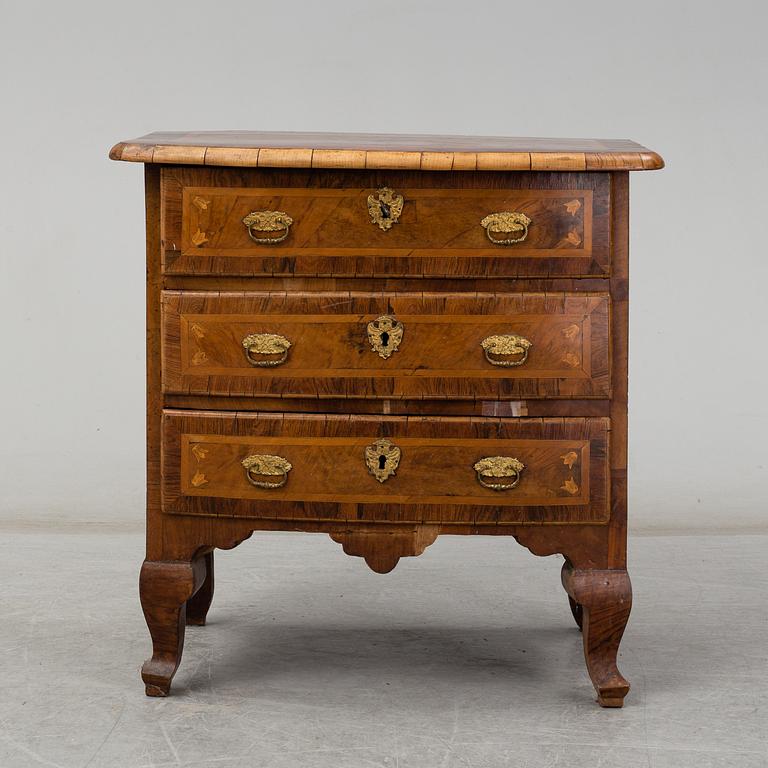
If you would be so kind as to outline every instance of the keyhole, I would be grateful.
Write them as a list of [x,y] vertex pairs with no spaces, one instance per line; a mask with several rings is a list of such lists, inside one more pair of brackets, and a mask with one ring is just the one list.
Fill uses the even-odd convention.
[[391,218],[391,210],[389,205],[379,200],[379,202],[382,218],[387,219]]
[[382,332],[381,338],[381,342],[383,347],[387,347],[388,346],[389,334],[385,331],[386,332]]
[[386,467],[386,456],[381,454],[378,458],[379,468],[380,470],[384,470]]

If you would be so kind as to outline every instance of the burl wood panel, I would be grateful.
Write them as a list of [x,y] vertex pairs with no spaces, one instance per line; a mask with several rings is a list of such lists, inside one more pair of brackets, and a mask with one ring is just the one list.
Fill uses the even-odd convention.
[[[475,173],[433,173],[224,169],[169,167],[163,169],[163,222],[164,270],[167,275],[272,275],[518,277],[607,275],[610,263],[610,177],[606,174]],[[253,243],[241,219],[253,210],[282,210],[295,220],[286,239],[277,245]],[[508,246],[491,244],[480,222],[488,214],[503,211],[526,212],[532,220],[526,240]],[[401,219],[385,232],[370,221],[366,197],[385,185],[405,195]]]
[[[479,294],[405,293],[401,294],[249,292],[245,293],[167,292],[163,292],[163,386],[166,393],[201,395],[308,397],[504,399],[558,397],[607,397],[610,393],[609,338],[609,298],[607,294]],[[276,367],[254,367],[248,361],[241,341],[253,332],[284,335],[292,344],[286,362]],[[487,361],[480,342],[489,335],[513,333],[532,341],[526,362],[516,367],[498,367]],[[372,348],[367,331],[368,324],[386,313],[404,324],[403,338],[397,350],[385,360]]]
[[[300,249],[308,255],[321,256],[334,253],[400,255],[408,251],[412,257],[433,257],[446,251],[468,256],[590,256],[592,248],[592,190],[532,190],[528,191],[436,189],[395,189],[404,198],[403,211],[387,232],[371,221],[367,203],[369,195],[377,195],[375,189],[211,188],[189,187],[184,189],[182,201],[182,255],[211,251],[224,256],[278,255]],[[283,211],[291,217],[293,223],[286,239],[276,245],[253,242],[243,221],[244,217],[254,211]],[[480,222],[488,215],[505,211],[524,213],[531,221],[524,241],[508,245],[492,244]]]
[[[322,415],[189,413],[180,411],[164,412],[163,505],[165,512],[275,519],[315,519],[433,523],[605,523],[608,519],[608,419],[503,419],[337,417]],[[479,485],[473,465],[483,457],[500,455],[517,458],[526,465],[517,488],[497,492]],[[255,488],[248,482],[241,460],[252,454],[279,455],[292,464],[286,485],[277,489]],[[365,447],[385,436],[402,450],[397,473],[382,483],[370,474],[364,460]]]
[[233,166],[315,168],[396,168],[426,171],[477,171],[541,170],[550,171],[611,170],[652,170],[664,167],[664,161],[658,154],[631,140],[601,139],[534,138],[427,135],[238,131],[205,131],[201,132],[158,132],[117,144],[111,150],[110,157],[115,160],[150,163],[177,163]]

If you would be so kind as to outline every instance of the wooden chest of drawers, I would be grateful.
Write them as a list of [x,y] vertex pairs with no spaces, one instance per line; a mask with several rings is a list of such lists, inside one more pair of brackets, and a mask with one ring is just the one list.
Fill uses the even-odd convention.
[[621,706],[629,686],[616,667],[617,650],[630,612],[631,588],[626,566],[628,171],[663,167],[661,157],[629,141],[565,140],[315,134],[203,133],[151,135],[113,147],[111,158],[146,164],[148,422],[147,555],[141,571],[140,594],[154,649],[142,672],[148,695],[167,695],[182,654],[185,623],[203,624],[213,595],[213,549],[230,549],[258,530],[322,531],[381,574],[394,568],[400,557],[420,554],[441,534],[510,535],[537,555],[563,554],[563,585],[582,635],[587,667],[602,706]]

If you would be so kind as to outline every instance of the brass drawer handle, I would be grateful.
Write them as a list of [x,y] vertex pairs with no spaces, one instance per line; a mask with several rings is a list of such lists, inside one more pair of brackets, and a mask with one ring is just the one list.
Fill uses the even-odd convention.
[[383,359],[389,358],[398,348],[402,340],[404,332],[404,325],[394,317],[388,315],[384,315],[371,322],[367,326],[367,333],[370,345],[373,351],[378,353]]
[[[288,478],[288,472],[292,469],[292,465],[284,458],[276,455],[249,455],[241,462],[246,471],[246,477],[249,483],[256,487],[266,489],[276,489],[286,485]],[[276,481],[256,480],[257,476],[276,476],[280,478]]]
[[[517,334],[491,335],[482,340],[481,345],[486,358],[491,364],[502,367],[513,367],[523,365],[528,357],[528,352],[532,345],[531,341]],[[500,359],[490,355],[499,356],[522,355],[515,359]]]
[[[288,339],[281,335],[265,333],[247,335],[242,341],[242,345],[245,351],[246,358],[250,364],[256,367],[272,367],[280,365],[286,361],[291,343]],[[277,359],[258,359],[252,355],[282,355]]]
[[[287,214],[281,211],[254,211],[245,216],[242,220],[247,229],[249,236],[254,242],[262,244],[275,244],[284,241],[289,235],[290,227],[293,223],[293,219]],[[280,236],[272,237],[258,237],[253,232],[276,232],[286,230]]]
[[390,229],[392,225],[398,221],[403,209],[404,199],[402,195],[387,187],[384,187],[377,190],[376,195],[370,194],[367,199],[367,204],[372,223],[378,225],[381,230],[386,231]]
[[[528,216],[522,213],[516,212],[499,212],[490,214],[481,220],[481,226],[485,228],[488,239],[495,244],[504,245],[508,245],[520,242],[526,239],[528,232],[528,228],[532,222]],[[523,233],[519,236],[499,239],[493,237],[492,233]]]
[[[497,491],[509,490],[515,488],[518,484],[525,466],[522,462],[513,457],[495,456],[483,458],[474,464],[474,469],[479,483],[486,488]],[[510,482],[488,482],[484,478],[510,478]]]

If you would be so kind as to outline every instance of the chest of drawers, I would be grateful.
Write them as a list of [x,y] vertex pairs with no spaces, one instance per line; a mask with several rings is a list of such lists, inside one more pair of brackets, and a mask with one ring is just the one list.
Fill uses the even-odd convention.
[[631,589],[626,567],[628,171],[662,168],[661,157],[630,141],[223,132],[154,134],[113,147],[112,159],[145,163],[147,239],[147,551],[140,578],[140,597],[154,648],[141,673],[149,696],[165,696],[181,658],[186,623],[203,624],[213,596],[213,549],[231,549],[258,530],[324,532],[380,574],[392,570],[401,557],[419,555],[441,534],[511,536],[537,555],[563,554],[562,581],[583,640],[587,669],[603,706],[621,706],[630,686],[616,667],[617,650],[631,609]]

